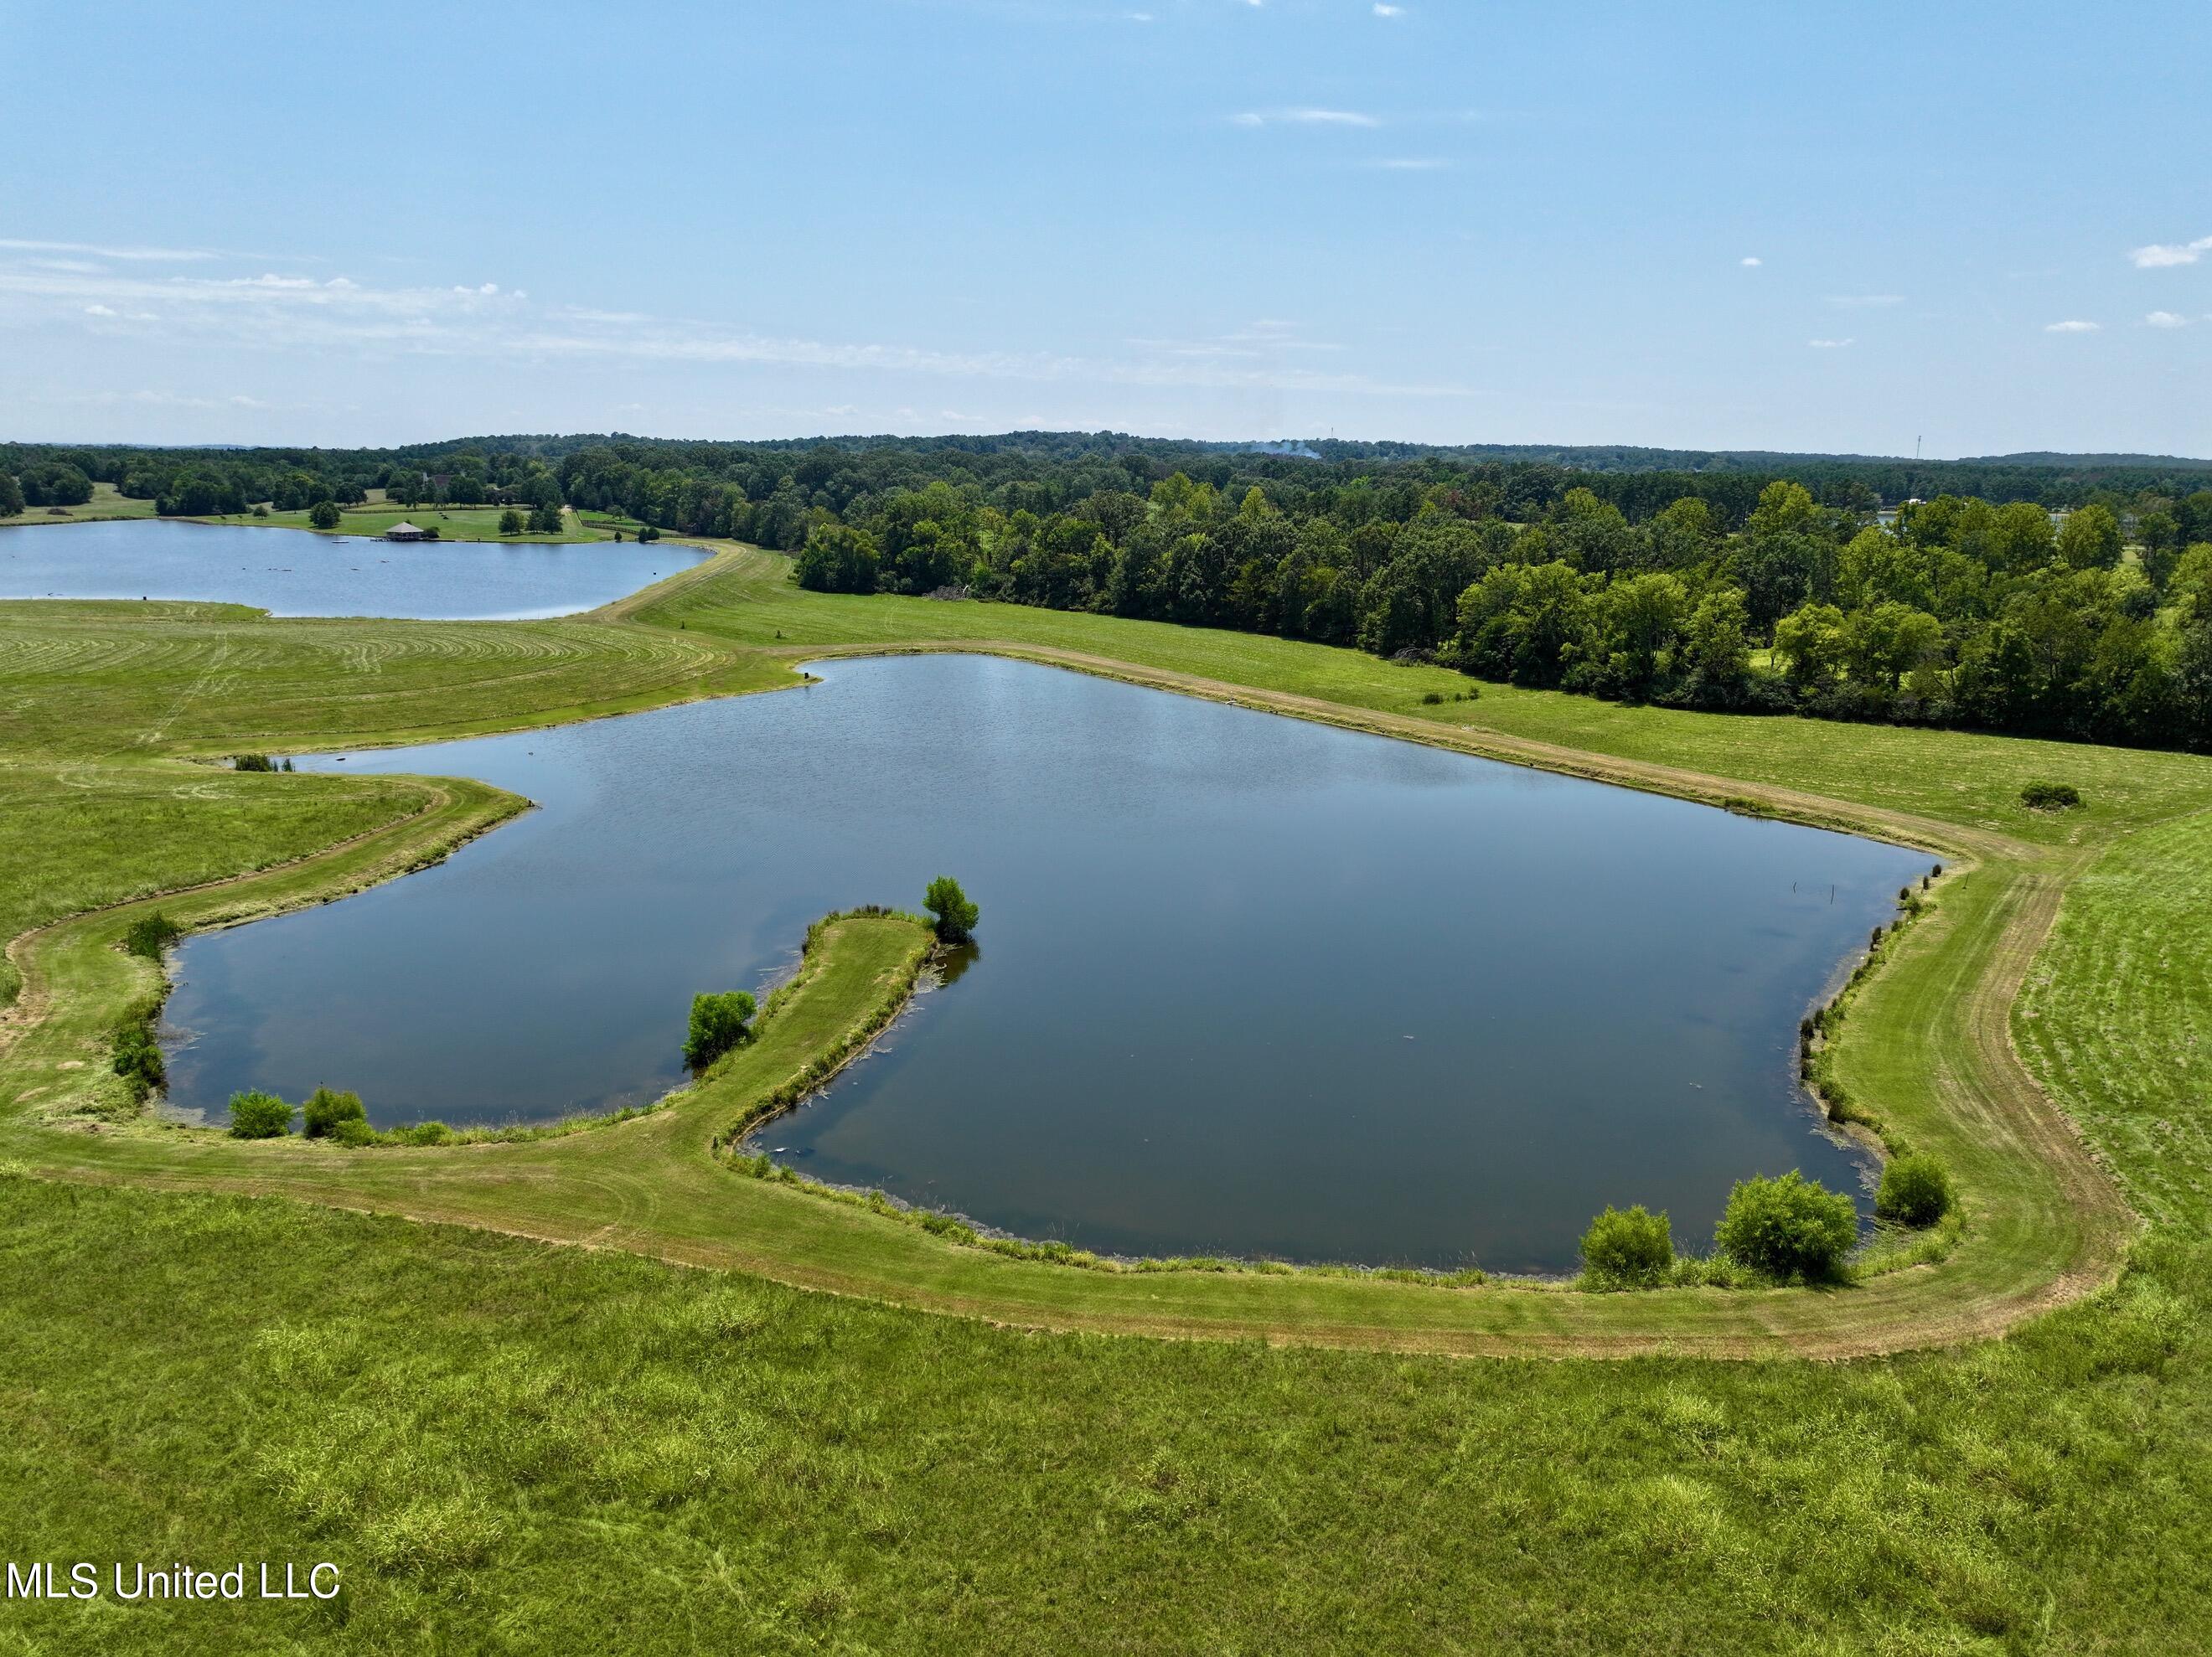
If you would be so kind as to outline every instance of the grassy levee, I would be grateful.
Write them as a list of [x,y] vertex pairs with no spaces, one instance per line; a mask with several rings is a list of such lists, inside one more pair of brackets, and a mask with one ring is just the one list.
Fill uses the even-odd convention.
[[[358,744],[510,726],[788,682],[793,660],[844,650],[984,648],[1629,784],[1879,834],[1933,848],[1955,867],[1931,909],[1859,996],[1834,1053],[1838,1077],[1894,1138],[1939,1151],[1958,1175],[1970,1223],[1948,1257],[1831,1291],[1682,1290],[1607,1297],[1503,1285],[1461,1290],[1336,1277],[1087,1272],[968,1249],[868,1211],[731,1174],[705,1158],[696,1112],[739,1083],[724,1080],[645,1126],[520,1144],[366,1154],[244,1144],[148,1128],[58,1135],[23,1120],[9,1132],[15,1154],[47,1171],[270,1191],[753,1271],[795,1284],[1032,1326],[1472,1353],[1867,1354],[1990,1334],[2112,1277],[2131,1227],[2124,1205],[2012,1052],[2008,1013],[2069,877],[2106,838],[2212,804],[2212,765],[2196,760],[1995,738],[1630,709],[1487,687],[1476,702],[1422,703],[1424,692],[1464,680],[1309,645],[1005,607],[806,595],[782,580],[786,561],[732,549],[589,617],[543,623],[282,622],[227,606],[0,605],[0,630],[26,642],[14,682],[0,669],[0,741],[90,755]],[[60,1114],[95,1086],[105,1030],[151,984],[112,946],[129,912],[112,909],[40,932],[16,951],[30,975],[58,987],[0,1061],[0,1102]],[[164,908],[206,924],[295,902],[398,868],[453,828],[431,818]],[[2067,819],[2037,816],[2011,803],[2021,778],[2049,774],[2080,780],[2093,805]],[[839,968],[799,998],[838,1029],[858,1013],[836,998],[864,981]],[[840,927],[830,952],[861,949],[866,925]]]

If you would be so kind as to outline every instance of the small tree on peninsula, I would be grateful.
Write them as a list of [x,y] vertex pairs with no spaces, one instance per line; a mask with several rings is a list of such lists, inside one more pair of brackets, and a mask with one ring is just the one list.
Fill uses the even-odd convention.
[[752,1038],[750,1023],[757,1007],[754,996],[740,990],[721,992],[705,992],[694,996],[684,1056],[688,1067],[695,1072],[703,1071],[722,1055]]
[[969,899],[957,881],[948,876],[940,876],[932,880],[927,890],[923,907],[932,914],[937,936],[941,942],[952,945],[969,942],[979,918],[979,907]]

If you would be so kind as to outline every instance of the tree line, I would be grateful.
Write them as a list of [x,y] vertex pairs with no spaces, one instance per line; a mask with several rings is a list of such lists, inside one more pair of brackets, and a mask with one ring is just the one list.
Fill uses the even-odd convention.
[[2212,489],[2051,513],[2038,504],[1941,495],[1876,522],[1784,479],[1766,484],[1737,528],[1703,495],[1681,495],[1641,522],[1583,486],[1516,522],[1449,484],[1407,495],[1370,484],[1310,495],[1287,509],[1256,484],[1237,499],[1179,472],[1144,490],[1104,489],[1063,511],[1006,510],[939,482],[811,528],[793,568],[799,584],[823,592],[953,594],[1315,640],[1517,683],[1671,706],[1966,726],[2147,745],[2212,747]]

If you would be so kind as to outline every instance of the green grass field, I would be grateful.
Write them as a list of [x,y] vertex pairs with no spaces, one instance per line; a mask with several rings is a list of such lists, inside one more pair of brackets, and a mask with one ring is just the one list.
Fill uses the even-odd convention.
[[122,497],[112,483],[94,483],[92,501],[79,506],[58,508],[32,507],[21,514],[0,515],[0,526],[46,524],[57,525],[106,519],[144,518],[155,516],[154,501]]
[[[271,1648],[324,1636],[364,1647],[737,1648],[2172,1650],[2212,1639],[2197,1521],[2212,1482],[2205,1060],[2212,761],[2003,739],[1635,709],[1486,685],[1476,701],[1421,702],[1465,681],[1310,646],[1011,608],[799,593],[773,556],[738,550],[586,619],[507,624],[275,622],[228,607],[0,604],[0,776],[9,788],[0,912],[25,980],[0,1053],[6,1466],[0,1516],[19,1556],[333,1557],[348,1571],[340,1611],[7,1606],[0,1627],[34,1649]],[[1843,1288],[1592,1296],[1509,1284],[1462,1290],[1334,1278],[1086,1272],[966,1250],[861,1208],[738,1175],[706,1157],[705,1140],[824,1043],[872,1017],[920,944],[902,922],[842,922],[760,1041],[694,1093],[638,1121],[518,1144],[358,1152],[252,1144],[135,1123],[100,1061],[113,1011],[152,991],[155,970],[112,947],[145,894],[240,874],[159,907],[218,925],[389,877],[496,822],[515,803],[477,786],[213,772],[187,756],[445,735],[785,683],[809,652],[968,644],[1705,798],[1724,798],[1936,845],[1960,868],[1862,992],[1833,1055],[1838,1079],[1899,1138],[1942,1150],[1967,1197],[1967,1229],[1948,1257]],[[2089,809],[2048,818],[2016,806],[2022,780],[2074,780]],[[1613,1354],[1547,1363],[1432,1353]]]

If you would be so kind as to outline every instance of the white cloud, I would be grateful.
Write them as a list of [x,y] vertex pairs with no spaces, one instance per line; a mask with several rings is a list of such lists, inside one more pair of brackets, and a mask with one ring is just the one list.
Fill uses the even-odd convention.
[[1746,256],[1741,259],[1740,264],[1743,268],[1760,268],[1763,264],[1763,260],[1758,256]]
[[1233,118],[1237,124],[1252,127],[1281,124],[1321,125],[1354,128],[1375,128],[1382,124],[1377,118],[1362,112],[1317,107],[1295,107],[1269,111],[1247,111]]
[[113,309],[103,304],[95,303],[86,305],[83,308],[85,314],[95,317],[112,318],[118,314]]
[[2179,329],[2188,325],[2188,319],[2177,313],[2162,310],[2156,310],[2148,313],[2144,319],[2147,325],[2160,329]]
[[1360,373],[1289,366],[1291,354],[1337,351],[1335,344],[1298,338],[1280,321],[1261,321],[1194,349],[1156,341],[1124,357],[1082,357],[1042,351],[949,350],[884,343],[820,341],[653,316],[532,305],[521,289],[498,290],[495,284],[381,288],[341,277],[324,282],[273,272],[246,278],[57,272],[0,258],[0,325],[65,322],[86,327],[157,319],[143,306],[159,305],[165,335],[211,341],[230,347],[289,351],[315,349],[487,359],[592,360],[830,368],[956,379],[1430,398],[1470,396],[1467,387],[1450,383],[1384,381]]
[[0,239],[0,250],[88,255],[106,259],[128,262],[190,262],[208,260],[223,257],[214,251],[197,249],[168,249],[139,246],[113,246],[62,241],[12,239]]
[[1380,0],[1373,5],[1373,14],[1379,18],[1397,18],[1405,15],[1404,8],[1396,4],[1384,3]]
[[1838,349],[1849,347],[1855,343],[1855,340],[1850,337],[1841,338],[1814,338],[1808,342],[1809,348],[1819,349]]
[[2181,244],[2150,244],[2130,250],[2127,256],[2138,269],[2162,268],[2197,264],[2207,252],[2212,252],[2212,235]]
[[2044,331],[2062,334],[2078,334],[2101,331],[2101,325],[2093,321],[2079,319],[2066,319],[2045,325]]

